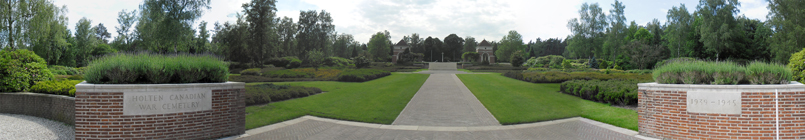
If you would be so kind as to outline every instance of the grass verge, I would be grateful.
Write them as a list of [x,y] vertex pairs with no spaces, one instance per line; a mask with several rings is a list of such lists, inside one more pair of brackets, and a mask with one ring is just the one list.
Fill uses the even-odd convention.
[[545,121],[578,116],[629,129],[636,131],[638,127],[637,123],[638,119],[637,112],[632,110],[619,108],[600,103],[584,100],[574,96],[563,94],[559,92],[559,84],[535,84],[505,77],[498,74],[459,74],[458,76],[462,81],[482,103],[496,118],[500,123],[505,125]]
[[[316,87],[322,89],[325,93],[314,95],[308,97],[277,102],[264,105],[254,106],[250,106],[246,108],[246,130],[251,129],[288,120],[307,115],[344,120],[372,123],[387,124],[391,124],[423,84],[429,75],[423,74],[392,74],[392,75],[378,79],[361,83],[325,81],[297,82],[283,82],[273,83],[281,85],[288,84],[296,86]],[[247,86],[260,84],[262,83],[248,83]]]

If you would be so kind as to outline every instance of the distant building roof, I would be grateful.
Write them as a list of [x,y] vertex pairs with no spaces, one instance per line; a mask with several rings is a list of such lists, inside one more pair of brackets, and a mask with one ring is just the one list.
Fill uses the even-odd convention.
[[395,46],[408,46],[407,43],[403,40],[402,40],[398,42]]
[[492,46],[490,43],[485,40],[484,40],[477,46]]

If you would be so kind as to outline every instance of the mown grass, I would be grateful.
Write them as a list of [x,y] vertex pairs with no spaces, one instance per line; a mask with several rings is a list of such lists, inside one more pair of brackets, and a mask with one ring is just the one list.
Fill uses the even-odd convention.
[[637,123],[638,117],[636,111],[609,106],[609,105],[586,100],[573,96],[564,94],[559,92],[559,84],[535,84],[505,77],[498,74],[459,74],[458,76],[462,81],[495,117],[502,125],[515,124],[545,121],[579,116],[590,119],[633,130],[637,130],[638,126]]
[[[254,106],[250,106],[246,108],[246,129],[251,129],[284,121],[307,115],[344,120],[372,123],[387,124],[391,124],[423,84],[429,75],[421,74],[391,74],[393,75],[361,83],[325,81],[299,82],[280,82],[274,83],[282,85],[288,84],[294,86],[316,87],[322,89],[325,93],[314,95],[308,97],[277,102],[264,105]],[[257,85],[262,83],[248,83],[247,86]]]

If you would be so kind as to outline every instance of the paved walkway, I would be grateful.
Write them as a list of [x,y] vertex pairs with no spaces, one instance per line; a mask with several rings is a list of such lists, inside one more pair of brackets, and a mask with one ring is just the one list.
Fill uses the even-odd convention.
[[408,125],[431,126],[493,126],[500,125],[494,117],[469,90],[458,78],[455,74],[431,74],[430,76],[393,123],[391,125]]
[[430,70],[418,73],[431,74],[424,84],[393,123],[389,125],[375,124],[336,120],[307,116],[271,125],[249,130],[243,135],[235,138],[240,139],[333,139],[337,140],[376,139],[511,139],[542,139],[615,140],[645,139],[637,135],[637,132],[630,130],[579,117],[559,120],[526,124],[501,126],[493,116],[457,77],[455,73],[467,73],[460,71]]

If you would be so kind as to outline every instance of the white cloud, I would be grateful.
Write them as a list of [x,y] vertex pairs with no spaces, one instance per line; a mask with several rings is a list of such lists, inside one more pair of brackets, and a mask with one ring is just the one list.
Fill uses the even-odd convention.
[[53,3],[59,7],[66,6],[68,10],[67,15],[69,19],[68,29],[75,31],[75,25],[81,18],[85,17],[92,21],[93,26],[103,23],[109,33],[111,33],[113,37],[117,35],[115,27],[119,25],[117,21],[118,14],[121,10],[125,9],[129,11],[138,9],[141,2],[140,0],[119,0],[121,1],[113,0],[58,0]]

